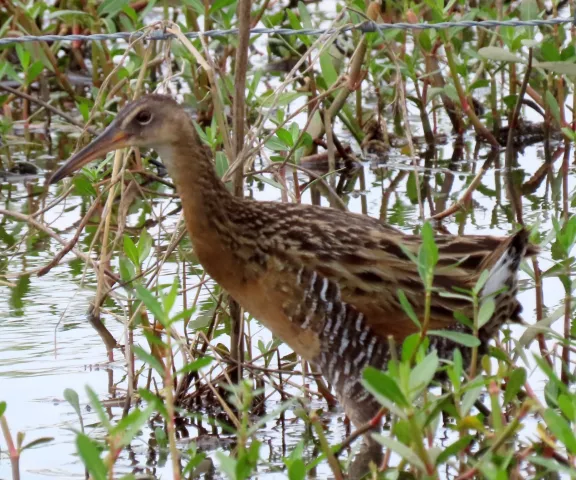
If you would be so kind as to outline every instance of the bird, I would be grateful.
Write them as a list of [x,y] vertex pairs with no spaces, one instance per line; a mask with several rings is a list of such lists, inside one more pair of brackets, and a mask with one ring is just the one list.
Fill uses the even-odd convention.
[[[420,235],[406,234],[372,217],[314,205],[262,201],[234,196],[217,175],[210,151],[205,149],[191,118],[182,105],[168,95],[149,94],[127,104],[100,135],[74,155],[51,176],[50,183],[55,183],[108,152],[127,147],[152,148],[157,152],[174,182],[181,201],[188,233],[196,255],[206,272],[248,312],[304,359],[315,365],[331,384],[346,414],[356,427],[363,425],[378,413],[380,405],[361,383],[363,369],[368,365],[383,370],[391,357],[389,335],[398,346],[408,336],[419,330],[403,310],[398,294],[399,288],[422,321],[426,293],[416,264],[407,252],[417,253],[422,241]],[[522,228],[508,237],[472,235],[435,235],[438,252],[437,270],[433,279],[429,328],[470,333],[470,328],[453,317],[456,311],[472,317],[472,304],[456,295],[441,295],[442,291],[471,290],[485,270],[489,272],[482,294],[494,296],[494,314],[478,333],[482,352],[506,321],[521,322],[517,273],[522,260],[538,253],[538,247],[529,242],[529,230]],[[430,348],[436,349],[440,358],[450,360],[456,347],[460,347],[464,358],[470,363],[470,351],[446,337],[429,336]]]

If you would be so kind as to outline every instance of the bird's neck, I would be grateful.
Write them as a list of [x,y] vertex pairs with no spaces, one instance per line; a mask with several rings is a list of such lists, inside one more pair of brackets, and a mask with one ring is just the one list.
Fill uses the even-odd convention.
[[242,270],[239,259],[234,251],[237,244],[236,232],[232,228],[235,223],[232,217],[242,211],[243,201],[231,194],[216,173],[211,155],[204,147],[191,122],[182,132],[181,140],[173,144],[155,147],[175,183],[182,202],[187,227],[196,255],[206,270],[215,281],[225,284],[233,273]]

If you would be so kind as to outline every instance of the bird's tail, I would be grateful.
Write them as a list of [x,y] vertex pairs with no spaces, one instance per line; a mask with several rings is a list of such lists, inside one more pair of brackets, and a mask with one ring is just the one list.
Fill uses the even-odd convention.
[[501,324],[507,320],[522,323],[520,315],[522,308],[516,298],[517,288],[517,273],[522,259],[537,253],[537,247],[529,243],[529,231],[523,228],[503,242],[496,250],[485,259],[479,270],[479,274],[486,269],[490,272],[481,293],[481,297],[487,297],[503,291],[503,295],[496,295],[496,309],[494,317],[495,322]]

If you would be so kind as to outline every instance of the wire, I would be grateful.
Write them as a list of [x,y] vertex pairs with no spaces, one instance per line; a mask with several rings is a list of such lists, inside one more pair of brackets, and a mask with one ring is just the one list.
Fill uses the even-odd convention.
[[[355,25],[345,25],[339,28],[321,29],[302,29],[298,30],[283,28],[255,28],[250,31],[250,35],[279,35],[286,36],[297,35],[318,36],[326,34],[340,33],[355,30],[365,33],[378,32],[389,30],[435,30],[457,28],[529,27],[552,26],[573,23],[574,19],[565,17],[537,20],[514,20],[498,21],[494,20],[442,22],[433,24],[427,23],[411,24],[407,23],[379,24],[372,22],[366,22]],[[0,39],[0,46],[22,43],[37,42],[41,41],[50,42],[92,41],[137,39],[141,36],[153,41],[164,40],[175,38],[173,34],[167,34],[159,29],[150,34],[139,32],[124,32],[105,34],[77,35],[56,35],[24,36]],[[197,38],[201,35],[208,37],[224,37],[238,34],[238,29],[229,29],[225,30],[211,30],[203,33],[195,32],[183,33],[188,38]]]

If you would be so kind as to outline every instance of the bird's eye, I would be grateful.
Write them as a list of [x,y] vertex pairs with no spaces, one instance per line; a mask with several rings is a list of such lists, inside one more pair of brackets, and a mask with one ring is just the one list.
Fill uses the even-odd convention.
[[145,110],[141,110],[136,116],[136,120],[142,125],[145,125],[149,123],[152,119],[152,115],[149,111]]

